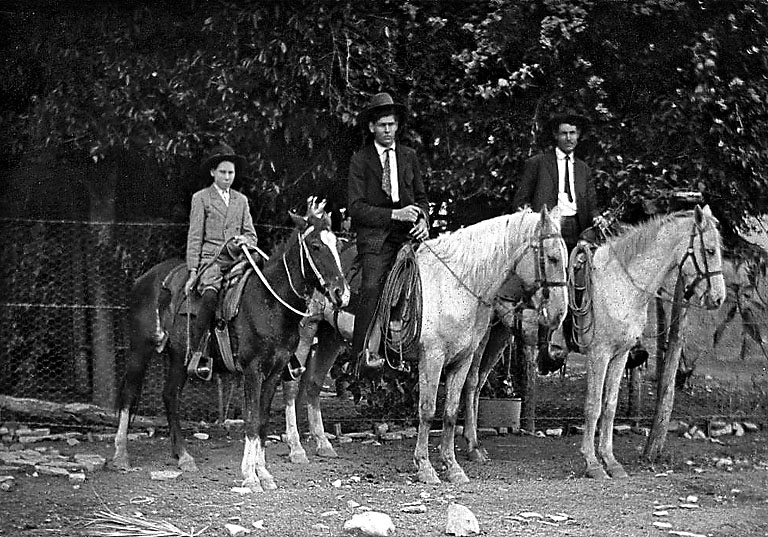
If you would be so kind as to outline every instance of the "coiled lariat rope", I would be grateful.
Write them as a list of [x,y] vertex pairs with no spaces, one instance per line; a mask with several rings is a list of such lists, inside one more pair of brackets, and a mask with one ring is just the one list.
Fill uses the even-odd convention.
[[[592,274],[592,252],[589,244],[581,242],[572,250],[568,265],[568,292],[569,306],[572,316],[572,334],[573,340],[578,346],[581,351],[591,344],[594,336],[594,324]],[[583,263],[579,272],[583,277],[583,283],[580,287],[575,280],[575,268],[577,260]]]
[[[398,254],[394,265],[388,277],[377,305],[375,317],[381,320],[381,331],[384,344],[384,352],[387,362],[394,370],[400,366],[390,360],[389,351],[399,354],[401,364],[403,356],[413,353],[421,335],[421,320],[423,305],[421,280],[413,244],[409,243],[402,247]],[[395,337],[390,336],[390,323],[393,306],[395,306],[402,324]],[[375,323],[371,323],[366,339],[369,339]]]

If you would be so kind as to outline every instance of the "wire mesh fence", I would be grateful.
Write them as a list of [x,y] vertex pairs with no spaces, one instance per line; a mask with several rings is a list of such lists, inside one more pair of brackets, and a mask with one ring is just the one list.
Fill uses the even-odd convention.
[[[128,309],[129,291],[135,279],[159,262],[176,257],[183,260],[187,225],[152,223],[95,223],[70,221],[0,220],[0,247],[3,257],[0,279],[3,291],[0,321],[0,394],[63,403],[89,403],[108,408],[112,407],[123,369],[128,343]],[[184,419],[211,419],[217,413],[220,402],[218,383],[189,383],[185,390]],[[162,387],[166,363],[159,357],[151,363],[145,383],[139,414],[154,415],[162,413]],[[258,226],[260,245],[271,245],[285,239],[292,228]]]
[[[187,226],[183,224],[151,223],[104,223],[0,219],[0,248],[3,258],[0,271],[0,395],[64,403],[90,403],[105,408],[112,407],[123,370],[129,342],[128,311],[129,291],[135,279],[159,262],[175,257],[181,262],[184,253]],[[714,410],[718,413],[764,415],[768,390],[768,375],[763,357],[747,362],[733,360],[738,353],[706,345],[715,326],[711,320],[701,318],[690,322],[692,332],[687,339],[692,351],[703,357],[700,362],[709,374],[722,376],[721,385],[733,382],[733,389],[702,394],[710,408],[697,410],[703,415]],[[241,401],[238,378],[225,377],[211,382],[190,381],[185,388],[181,414],[182,419],[214,421],[227,410],[227,417],[238,417]],[[163,415],[162,391],[167,363],[159,356],[150,363],[137,413],[149,416]],[[293,228],[257,225],[260,245],[268,252],[289,235]],[[560,419],[564,416],[579,417],[581,402],[575,402],[572,409],[542,409],[538,419]],[[344,406],[337,414],[347,412],[339,421],[359,419],[361,408],[351,409],[349,404],[327,399],[325,408]],[[739,367],[752,378],[751,385],[739,392],[733,373]],[[724,348],[737,349],[740,330],[730,335],[734,342]]]

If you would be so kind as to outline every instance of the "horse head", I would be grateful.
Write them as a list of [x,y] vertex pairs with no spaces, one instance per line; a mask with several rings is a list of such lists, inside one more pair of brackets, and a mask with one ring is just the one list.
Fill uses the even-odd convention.
[[723,303],[726,296],[726,287],[722,269],[722,244],[718,220],[713,215],[710,208],[707,204],[704,208],[697,205],[693,211],[693,224],[691,230],[687,249],[679,264],[679,272],[684,275],[687,282],[685,289],[684,297],[687,301],[694,293],[701,298],[707,309],[718,309]]
[[344,276],[339,255],[337,238],[331,229],[331,221],[324,209],[325,202],[318,204],[315,198],[309,198],[307,216],[301,216],[290,212],[290,216],[297,228],[301,254],[302,271],[304,271],[304,260],[308,263],[311,268],[315,283],[329,298],[336,307],[343,307],[348,304],[351,292]]
[[496,310],[505,324],[511,328],[518,310],[521,308],[537,310],[539,324],[555,329],[561,324],[567,311],[568,301],[566,281],[567,255],[559,224],[559,212],[555,211],[549,212],[545,206],[542,210],[533,232],[525,245],[521,256],[503,284],[496,298]]

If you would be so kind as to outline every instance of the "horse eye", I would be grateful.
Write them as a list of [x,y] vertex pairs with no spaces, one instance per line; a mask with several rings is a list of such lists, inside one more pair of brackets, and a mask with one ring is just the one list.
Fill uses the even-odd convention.
[[716,252],[717,251],[713,248],[706,248],[706,252],[708,256],[714,256]]
[[560,260],[557,256],[551,255],[549,256],[548,257],[548,261],[551,263],[556,265],[559,264]]

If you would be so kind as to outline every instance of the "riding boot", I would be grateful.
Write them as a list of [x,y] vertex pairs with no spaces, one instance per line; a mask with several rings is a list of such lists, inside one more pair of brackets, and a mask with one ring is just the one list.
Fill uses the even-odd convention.
[[195,323],[195,333],[199,338],[198,343],[190,359],[190,363],[195,365],[195,374],[200,378],[204,380],[210,380],[212,373],[212,366],[210,358],[205,356],[205,352],[209,337],[211,325],[213,321],[218,300],[217,291],[210,289],[204,292],[201,299]]

